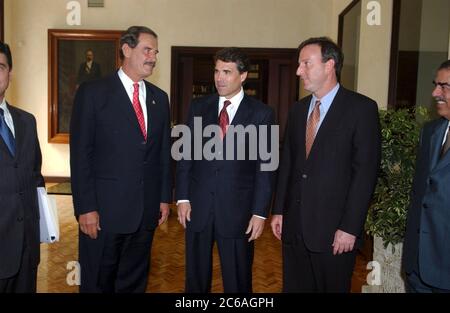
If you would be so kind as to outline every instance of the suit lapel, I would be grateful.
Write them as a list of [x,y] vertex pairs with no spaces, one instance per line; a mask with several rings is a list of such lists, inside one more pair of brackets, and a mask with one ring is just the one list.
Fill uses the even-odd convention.
[[[131,124],[136,133],[140,137],[137,137],[141,140],[143,139],[141,130],[131,101],[117,73],[113,77],[114,92],[112,95],[113,101],[115,101]],[[148,115],[148,110],[147,113]]]
[[5,142],[4,141],[3,137],[0,136],[0,149],[5,151],[5,153],[7,153],[12,159],[12,156]]
[[[234,126],[241,125],[245,128],[249,123],[251,121],[250,116],[252,112],[251,103],[250,105],[250,100],[247,95],[244,95],[244,97],[239,105],[239,106],[230,124]],[[223,155],[225,159],[227,151],[226,149],[227,145],[226,144],[225,145],[228,132],[224,135],[223,142]],[[237,151],[237,147],[238,143],[234,137],[234,151]]]
[[450,163],[450,154],[448,153],[440,160],[440,155],[442,147],[442,143],[443,137],[448,126],[448,122],[446,119],[442,119],[442,122],[437,125],[436,126],[431,136],[430,141],[430,171],[435,171],[440,169]]
[[447,150],[447,152],[438,162],[435,169],[436,171],[440,170],[450,164],[450,154]]
[[299,137],[297,138],[298,154],[301,158],[302,164],[306,159],[306,149],[305,144],[307,120],[308,116],[309,107],[311,100],[312,96],[309,96],[303,101],[299,103],[303,104],[300,106],[300,113],[298,119],[298,126],[293,128],[298,130],[294,133]]
[[[155,96],[148,82],[144,80],[145,85],[146,89],[146,97],[147,117],[147,138],[149,138],[152,134],[152,127],[155,120],[157,114]],[[147,139],[147,143],[151,142]]]
[[247,95],[244,95],[244,97],[239,105],[238,109],[233,119],[230,124],[235,126],[238,125],[244,125],[244,126],[248,123],[249,117],[252,111],[250,107],[249,99]]
[[314,157],[315,151],[320,150],[321,145],[325,142],[326,135],[332,131],[337,128],[338,124],[341,119],[344,112],[344,107],[345,103],[343,95],[344,91],[342,87],[340,87],[320,127],[316,135],[310,154],[309,158],[313,159]]
[[203,128],[209,125],[218,125],[218,118],[219,114],[218,109],[219,96],[217,94],[207,99],[207,103],[205,107],[205,111],[203,112],[202,113],[202,120]]
[[[0,149],[5,151],[5,153],[7,153],[12,159],[12,156],[2,136],[0,134]],[[10,111],[11,113],[11,108],[9,105],[8,108]]]

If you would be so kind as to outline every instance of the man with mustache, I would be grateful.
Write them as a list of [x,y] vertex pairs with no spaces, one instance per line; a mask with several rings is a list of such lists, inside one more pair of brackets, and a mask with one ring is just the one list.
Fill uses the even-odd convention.
[[171,197],[170,119],[168,97],[166,93],[144,79],[152,74],[157,59],[158,45],[156,33],[145,26],[131,26],[120,38],[122,67],[111,76],[95,81],[82,83],[75,97],[70,134],[71,176],[75,214],[79,223],[79,257],[81,268],[81,281],[80,292],[145,292],[150,264],[149,262],[153,236],[156,227],[165,222],[168,216]]
[[450,183],[450,155],[448,151],[450,147],[450,59],[440,65],[433,83],[435,87],[432,94],[436,102],[436,109],[440,118],[426,124],[422,129],[416,163],[416,168],[407,220],[407,225],[404,244],[403,265],[406,275],[406,281],[407,291],[417,293],[450,292],[450,193],[449,189]]

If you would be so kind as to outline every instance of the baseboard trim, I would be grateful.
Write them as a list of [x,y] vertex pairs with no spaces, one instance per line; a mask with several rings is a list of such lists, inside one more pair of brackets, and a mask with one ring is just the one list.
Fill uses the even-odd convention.
[[61,183],[70,182],[70,177],[52,176],[45,176],[44,179],[46,183]]

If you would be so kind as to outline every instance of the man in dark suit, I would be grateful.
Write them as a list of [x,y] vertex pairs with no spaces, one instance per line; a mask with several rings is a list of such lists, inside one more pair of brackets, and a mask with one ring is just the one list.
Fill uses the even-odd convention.
[[37,195],[37,187],[44,187],[44,182],[41,172],[41,153],[37,134],[35,118],[31,114],[10,105],[5,99],[5,93],[8,87],[12,68],[12,58],[9,46],[0,41],[0,293],[23,292],[30,293],[36,291],[37,270],[40,258],[39,209]]
[[166,93],[143,79],[152,74],[158,51],[157,35],[149,28],[141,26],[132,26],[121,37],[121,48],[122,66],[117,73],[103,79],[82,84],[76,94],[71,124],[71,168],[74,208],[80,226],[79,239],[79,254],[81,269],[81,292],[145,292],[147,283],[151,245],[155,228],[167,219],[171,199],[170,148],[170,125],[168,97]]
[[344,57],[338,46],[328,38],[309,38],[299,45],[299,66],[296,74],[303,80],[305,89],[313,93],[293,105],[290,111],[286,130],[278,181],[276,198],[271,224],[274,235],[282,240],[283,258],[283,292],[349,292],[357,248],[361,245],[361,238],[368,208],[376,182],[380,158],[380,134],[377,104],[373,100],[344,88],[338,83]]
[[[186,292],[209,292],[211,287],[212,263],[212,252],[214,241],[217,242],[220,257],[224,292],[252,292],[252,269],[254,242],[262,233],[272,191],[272,172],[262,170],[261,166],[263,162],[259,156],[253,159],[249,157],[250,142],[231,141],[235,134],[226,129],[230,126],[255,127],[260,137],[259,126],[271,126],[274,122],[274,112],[270,107],[255,99],[244,94],[242,85],[247,76],[249,63],[247,58],[238,48],[225,48],[216,53],[215,60],[215,71],[214,76],[217,93],[191,102],[188,124],[190,130],[203,129],[214,124],[221,129],[216,152],[219,157],[212,160],[206,157],[185,159],[180,160],[177,165],[176,195],[178,207],[178,217],[180,222],[186,229]],[[202,153],[209,138],[194,138],[200,141],[196,143],[192,140],[192,154]],[[241,160],[236,159],[238,148],[245,148],[246,154]],[[194,125],[194,118],[202,118],[201,125]],[[231,148],[235,150],[232,155],[227,155]]]
[[438,69],[435,80],[433,82],[435,86],[432,95],[436,101],[436,109],[441,118],[427,123],[423,128],[421,133],[410,205],[407,218],[407,225],[404,243],[403,258],[403,266],[406,273],[407,292],[450,292],[450,157],[450,136],[449,132],[450,120],[450,60],[446,60]]
[[79,85],[84,82],[89,81],[95,80],[101,78],[101,69],[100,65],[96,62],[94,60],[94,53],[92,49],[87,49],[86,52],[86,61],[80,64],[78,74],[77,80],[77,84]]

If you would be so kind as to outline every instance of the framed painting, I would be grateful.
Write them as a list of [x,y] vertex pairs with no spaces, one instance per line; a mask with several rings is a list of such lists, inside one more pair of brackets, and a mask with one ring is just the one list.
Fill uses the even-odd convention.
[[113,73],[120,65],[120,38],[123,31],[107,30],[76,30],[48,29],[48,110],[49,114],[48,141],[51,143],[69,143],[69,134],[70,120],[73,104],[75,94],[80,84],[87,81],[95,80]]

